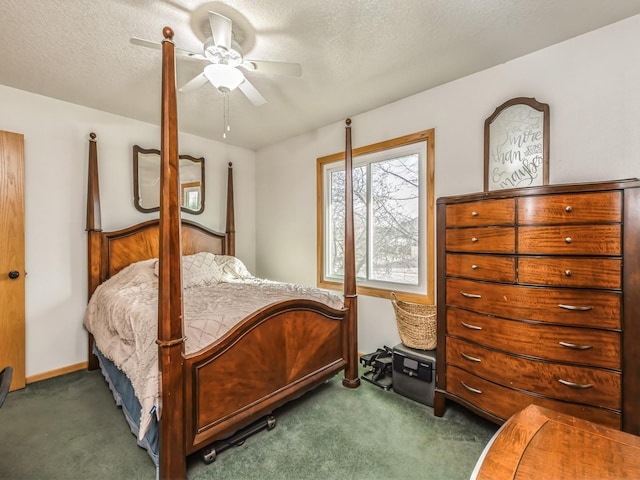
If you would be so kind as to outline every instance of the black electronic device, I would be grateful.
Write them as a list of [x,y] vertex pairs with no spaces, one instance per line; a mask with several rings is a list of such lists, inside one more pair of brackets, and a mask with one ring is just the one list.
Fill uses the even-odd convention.
[[395,392],[429,406],[433,406],[435,382],[436,350],[420,350],[407,347],[401,343],[393,347],[393,388]]
[[386,390],[390,389],[392,386],[393,352],[389,347],[384,346],[384,348],[379,348],[374,352],[360,356],[360,362],[362,366],[369,369],[360,377],[363,379],[377,386]]

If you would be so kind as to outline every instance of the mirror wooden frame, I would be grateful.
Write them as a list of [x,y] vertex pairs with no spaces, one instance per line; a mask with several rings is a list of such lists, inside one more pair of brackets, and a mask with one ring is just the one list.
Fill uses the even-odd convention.
[[534,98],[518,97],[507,101],[495,109],[492,115],[485,120],[484,129],[484,191],[489,191],[530,186],[547,185],[549,181],[549,105],[539,102]]
[[[134,144],[133,149],[133,183],[134,205],[137,210],[145,213],[149,213],[159,211],[159,203],[157,207],[143,207],[141,202],[140,191],[139,154],[149,154],[158,156],[158,169],[160,166],[160,150],[156,149],[146,149]],[[185,187],[192,188],[199,187],[200,195],[200,208],[196,210],[188,208],[184,206],[184,197],[182,201],[181,211],[186,213],[195,214],[200,214],[204,211],[205,203],[205,162],[203,157],[194,157],[190,155],[180,154],[178,160],[188,160],[200,165],[200,181],[198,186],[192,182],[188,182],[182,185],[181,192],[184,192]],[[158,192],[161,190],[158,184]]]

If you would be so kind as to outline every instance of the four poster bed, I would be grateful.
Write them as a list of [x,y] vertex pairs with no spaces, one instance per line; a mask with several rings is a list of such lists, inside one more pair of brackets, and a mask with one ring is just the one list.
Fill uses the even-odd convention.
[[[266,282],[268,288],[276,288],[275,283],[253,278],[235,257],[235,236],[232,171],[229,167],[226,232],[218,233],[180,217],[175,67],[172,29],[163,29],[162,64],[161,187],[160,217],[118,231],[106,232],[101,229],[96,137],[90,134],[87,224],[88,240],[88,288],[90,299],[85,321],[89,334],[89,368],[102,368],[118,402],[132,406],[125,413],[141,444],[156,450],[158,471],[160,478],[184,478],[186,474],[186,457],[268,415],[275,409],[344,370],[343,385],[352,388],[358,387],[357,321],[351,176],[351,136],[349,119],[346,128],[346,215],[344,297],[333,303],[322,296],[331,297],[320,290],[285,286],[285,295],[279,298],[270,290],[270,301],[254,310],[247,306],[249,284]],[[110,318],[98,315],[104,309],[111,315],[123,307],[101,307],[97,302],[109,292],[115,292],[120,301],[144,305],[157,323],[150,333],[140,334],[139,324],[147,321],[135,316],[128,319],[123,327],[130,335],[122,344],[104,334],[114,329]],[[193,343],[203,330],[190,324],[189,315],[205,310],[215,317],[222,306],[227,307],[222,317],[232,316],[228,310],[235,310],[240,319],[234,319],[212,339],[206,337],[199,343]],[[214,306],[192,305],[193,298],[205,296],[200,289],[224,286],[229,289],[240,287],[240,299],[228,300],[218,297]],[[134,365],[134,371],[123,376],[112,357],[126,350],[129,356],[125,362]],[[121,384],[137,395],[132,399],[120,391]],[[152,351],[151,361],[142,354]],[[210,323],[200,315],[196,321]]]

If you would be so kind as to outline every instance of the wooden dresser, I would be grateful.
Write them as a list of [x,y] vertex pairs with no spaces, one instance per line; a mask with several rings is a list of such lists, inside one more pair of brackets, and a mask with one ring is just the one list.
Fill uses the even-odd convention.
[[441,198],[437,201],[438,245],[438,334],[437,371],[434,412],[438,417],[444,414],[447,399],[452,400],[497,423],[501,423],[530,403],[640,435],[640,180],[633,179],[609,182],[532,187]]

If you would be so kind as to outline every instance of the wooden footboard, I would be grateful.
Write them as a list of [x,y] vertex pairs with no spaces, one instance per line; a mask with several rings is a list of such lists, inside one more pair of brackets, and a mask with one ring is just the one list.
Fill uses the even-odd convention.
[[309,301],[293,300],[268,307],[256,313],[228,333],[225,337],[202,352],[187,357],[185,364],[186,375],[185,392],[187,415],[186,433],[188,453],[192,453],[212,442],[230,434],[333,376],[348,364],[342,344],[345,310],[334,310],[320,303]]

